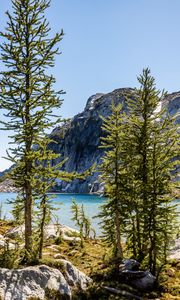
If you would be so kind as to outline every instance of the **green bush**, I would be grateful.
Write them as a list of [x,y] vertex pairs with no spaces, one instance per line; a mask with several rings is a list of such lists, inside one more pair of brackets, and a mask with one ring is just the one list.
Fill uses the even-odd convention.
[[19,265],[21,261],[22,257],[22,250],[20,250],[19,251],[18,246],[14,249],[9,249],[9,244],[7,243],[3,250],[0,254],[0,267],[5,268],[11,269],[13,268],[17,268]]

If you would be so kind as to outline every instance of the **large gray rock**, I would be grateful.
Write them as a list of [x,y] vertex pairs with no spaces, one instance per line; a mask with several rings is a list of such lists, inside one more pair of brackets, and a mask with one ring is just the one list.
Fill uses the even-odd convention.
[[85,290],[92,280],[81,272],[69,262],[64,260],[58,260],[62,263],[63,275],[60,270],[49,267],[44,265],[29,267],[22,269],[12,270],[4,269],[0,269],[0,299],[5,300],[27,300],[32,298],[41,300],[45,299],[45,294],[52,292],[63,299],[71,299],[72,295],[72,290],[76,289],[80,289]]
[[51,225],[47,225],[45,229],[45,235],[46,239],[53,238],[55,238],[61,236],[62,239],[66,241],[70,241],[79,242],[81,241],[80,237],[78,237],[76,236],[80,233],[77,230],[67,226],[60,224],[49,224]]
[[119,266],[120,271],[126,270],[130,271],[135,270],[139,270],[140,264],[140,263],[133,259],[125,259],[121,262],[123,263]]
[[131,285],[139,290],[144,291],[149,291],[153,290],[156,281],[156,277],[154,276],[148,271],[143,272],[139,271],[127,271],[132,274],[133,272],[133,277],[131,277],[130,282]]
[[0,269],[0,296],[2,300],[27,300],[33,298],[33,297],[41,300],[45,299],[45,292],[48,290],[54,290],[57,294],[67,297],[64,299],[71,299],[71,291],[70,287],[62,274],[59,270],[51,268],[42,264],[41,266],[29,267],[22,269],[12,270],[4,269]]
[[92,281],[89,277],[85,276],[83,272],[80,271],[75,267],[68,261],[63,259],[58,260],[63,264],[65,270],[64,275],[68,282],[70,286],[77,287],[83,290],[85,290]]
[[24,225],[20,225],[18,226],[17,226],[8,230],[5,235],[7,237],[13,239],[17,239],[15,238],[22,237],[24,234],[25,230],[25,226]]
[[0,234],[0,249],[7,249],[11,250],[16,249],[16,244],[10,242],[9,239],[5,238],[4,236]]
[[16,244],[11,243],[8,241],[4,240],[0,240],[0,249],[4,249],[15,250],[16,248]]
[[153,289],[156,281],[156,277],[152,275],[149,271],[139,271],[140,264],[136,261],[132,259],[125,259],[120,266],[119,271],[119,277],[120,281],[124,282],[142,291],[148,291]]

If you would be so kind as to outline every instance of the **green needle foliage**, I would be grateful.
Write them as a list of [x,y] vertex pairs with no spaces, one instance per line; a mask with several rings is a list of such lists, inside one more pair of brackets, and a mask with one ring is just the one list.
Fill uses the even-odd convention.
[[123,230],[125,223],[127,212],[126,196],[127,180],[126,174],[127,172],[125,164],[123,158],[125,154],[123,148],[124,124],[122,110],[122,106],[120,105],[116,106],[112,103],[112,114],[106,119],[103,118],[103,126],[102,128],[107,136],[102,138],[101,148],[105,148],[105,154],[100,168],[101,176],[101,180],[105,185],[105,193],[108,198],[107,202],[102,206],[102,210],[99,216],[102,218],[102,225],[104,232],[104,237],[107,242],[113,247],[114,251],[114,257],[117,261],[121,261],[123,258],[123,253],[122,240]]
[[91,231],[93,234],[94,239],[96,235],[96,234],[94,229],[93,229],[91,225],[91,221],[86,214],[84,210],[84,208],[83,203],[80,207],[75,200],[72,201],[71,210],[73,215],[72,220],[75,221],[75,224],[79,229],[81,241],[81,246],[83,249],[84,243],[83,244],[84,238],[87,239],[89,239],[91,235]]
[[123,256],[122,243],[122,237],[126,237],[126,245],[130,251],[130,255],[148,267],[153,274],[157,275],[166,261],[167,255],[175,233],[176,213],[176,207],[172,205],[174,184],[173,175],[177,161],[173,158],[178,157],[178,141],[177,128],[175,124],[175,119],[169,116],[167,112],[161,105],[164,95],[159,92],[156,88],[154,79],[151,75],[149,69],[145,69],[139,78],[140,88],[135,90],[135,96],[132,98],[127,98],[128,115],[122,113],[120,104],[119,106],[112,105],[112,114],[107,119],[103,119],[103,129],[107,135],[103,138],[101,147],[105,148],[105,154],[100,169],[102,182],[105,184],[105,192],[108,198],[106,202],[102,207],[100,215],[105,238],[114,248],[115,257],[122,261]]
[[[56,92],[53,87],[56,79],[46,71],[48,67],[53,67],[55,55],[59,53],[57,45],[63,36],[63,32],[57,34],[51,38],[49,36],[50,28],[44,14],[46,10],[50,5],[50,1],[46,0],[12,0],[12,13],[6,12],[8,18],[6,31],[0,33],[3,41],[0,46],[1,52],[1,59],[4,63],[5,67],[5,71],[1,72],[0,95],[0,103],[1,107],[5,112],[5,116],[10,120],[1,122],[4,130],[10,130],[14,133],[11,137],[13,146],[8,153],[8,159],[15,164],[12,174],[15,184],[19,189],[17,201],[15,205],[18,207],[18,203],[23,203],[20,208],[24,210],[25,232],[25,245],[26,255],[30,254],[32,250],[32,235],[33,213],[34,200],[37,193],[37,178],[43,178],[43,172],[51,174],[52,170],[49,163],[44,167],[43,171],[37,168],[37,161],[41,160],[42,156],[42,144],[44,139],[46,139],[46,130],[51,128],[61,120],[54,115],[54,109],[58,109],[61,105],[60,95],[62,91]],[[43,160],[49,161],[56,158],[54,154],[46,150],[43,154]],[[43,179],[40,188],[40,194],[42,194],[43,188]]]
[[40,153],[41,151],[41,156],[36,163],[36,171],[35,176],[36,180],[34,188],[34,198],[37,209],[37,218],[35,226],[36,230],[35,231],[35,236],[37,247],[35,247],[35,258],[42,259],[42,254],[44,242],[44,236],[45,226],[49,224],[52,219],[52,214],[55,209],[52,203],[53,195],[48,195],[49,190],[53,188],[55,184],[55,181],[57,178],[62,180],[69,181],[72,176],[72,174],[61,171],[60,170],[64,163],[64,160],[59,163],[52,166],[52,160],[60,156],[52,152],[54,151],[48,149],[48,145],[52,141],[46,137],[41,144]]
[[175,119],[170,117],[166,111],[160,105],[165,93],[161,94],[156,88],[154,79],[151,75],[149,69],[145,69],[139,78],[140,88],[135,91],[136,93],[135,99],[128,99],[127,103],[129,110],[129,115],[126,128],[127,132],[126,142],[131,154],[132,159],[129,163],[129,169],[131,170],[132,186],[129,196],[133,209],[131,213],[131,217],[129,237],[128,241],[134,255],[139,261],[147,264],[153,274],[157,274],[161,267],[166,261],[167,254],[170,244],[173,238],[173,224],[176,214],[175,208],[172,205],[173,195],[172,191],[174,186],[172,172],[177,163],[173,159],[177,154],[177,142],[178,138],[177,133],[177,128],[175,125]]

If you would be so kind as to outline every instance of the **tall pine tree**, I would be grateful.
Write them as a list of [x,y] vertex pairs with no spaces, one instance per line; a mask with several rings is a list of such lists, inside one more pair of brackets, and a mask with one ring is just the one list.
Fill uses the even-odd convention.
[[[1,106],[5,111],[5,115],[9,120],[6,122],[2,122],[4,130],[10,130],[14,133],[11,138],[14,145],[8,154],[8,157],[16,166],[13,171],[13,177],[15,184],[19,189],[18,200],[23,200],[24,209],[25,231],[25,244],[26,256],[31,253],[32,247],[32,220],[35,188],[36,188],[36,175],[37,177],[36,163],[41,157],[41,145],[42,141],[46,136],[45,131],[50,128],[58,122],[60,119],[53,115],[53,110],[59,108],[61,104],[59,96],[61,92],[56,92],[53,87],[56,79],[45,70],[50,67],[54,67],[54,56],[60,52],[56,46],[63,36],[63,32],[57,34],[52,38],[49,37],[50,28],[45,16],[45,11],[50,5],[50,1],[46,0],[12,0],[12,13],[7,12],[8,21],[6,31],[1,33],[4,42],[0,44],[1,52],[1,58],[5,66],[5,71],[1,72],[0,91],[0,102]],[[47,159],[51,158],[48,152]]]
[[131,256],[144,264],[153,272],[156,276],[166,260],[170,244],[173,238],[176,210],[172,203],[173,197],[173,189],[174,185],[172,172],[178,162],[173,160],[177,155],[178,145],[177,128],[174,123],[175,119],[170,117],[165,109],[161,107],[164,95],[159,92],[156,88],[154,79],[151,75],[149,69],[145,69],[138,79],[141,88],[135,90],[134,97],[127,97],[128,114],[123,114],[120,106],[112,105],[112,114],[106,119],[104,119],[103,128],[107,135],[102,140],[102,146],[105,150],[105,153],[100,170],[101,172],[101,179],[104,183],[105,187],[105,192],[108,198],[106,202],[102,207],[101,216],[105,239],[114,247],[116,257],[122,259],[122,236],[126,237],[126,244],[130,251]]
[[[126,145],[127,143],[132,158],[129,162],[129,167],[132,177],[130,198],[132,207],[130,227],[128,242],[135,256],[135,258],[146,263],[155,275],[158,271],[158,267],[165,262],[170,241],[173,237],[172,226],[173,228],[173,220],[176,213],[174,208],[171,203],[173,199],[172,188],[173,190],[172,171],[175,164],[173,160],[177,152],[177,129],[172,118],[168,114],[161,106],[164,95],[159,92],[156,88],[154,79],[151,75],[149,69],[145,69],[139,78],[140,88],[135,90],[135,98],[128,99],[129,117],[127,117],[127,124],[126,128],[127,132]],[[130,236],[135,238],[129,239]]]
[[101,176],[101,180],[104,184],[105,188],[105,193],[107,197],[107,200],[105,204],[103,204],[101,212],[99,215],[102,219],[102,226],[105,240],[113,247],[114,253],[114,257],[117,262],[121,261],[123,258],[123,250],[122,243],[123,229],[125,222],[127,212],[126,197],[126,168],[123,159],[124,152],[122,147],[123,141],[123,127],[124,129],[123,121],[122,106],[118,105],[112,104],[112,114],[106,119],[103,118],[103,124],[102,128],[104,131],[106,136],[101,138],[102,142],[100,147],[105,149],[105,154],[103,158],[102,163],[100,167]]

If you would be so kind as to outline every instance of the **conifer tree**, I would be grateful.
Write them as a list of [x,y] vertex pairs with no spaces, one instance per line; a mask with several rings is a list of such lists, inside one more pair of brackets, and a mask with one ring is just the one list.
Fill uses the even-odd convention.
[[178,138],[177,133],[177,128],[174,123],[175,119],[167,115],[163,109],[159,114],[155,114],[154,122],[152,127],[151,144],[149,159],[150,167],[150,174],[149,183],[150,187],[149,198],[150,203],[149,208],[149,214],[148,223],[149,229],[148,233],[149,237],[148,262],[148,265],[153,274],[157,274],[166,260],[170,246],[175,236],[176,230],[176,206],[172,205],[173,195],[173,189],[175,185],[173,181],[172,171],[175,169],[175,164],[178,162],[172,159],[177,155],[177,142]]
[[[152,127],[152,120],[155,110],[160,103],[159,92],[155,89],[154,80],[149,74],[149,70],[147,68],[138,79],[141,86],[140,88],[135,90],[135,98],[128,99],[127,103],[129,110],[129,117],[127,120],[127,135],[126,142],[131,153],[132,160],[128,162],[130,171],[132,177],[134,175],[132,182],[131,196],[133,209],[132,214],[133,222],[130,223],[133,225],[133,251],[137,256],[138,261],[142,261],[146,255],[148,235],[148,226],[147,221],[149,210],[148,212],[149,176],[150,167],[148,157],[149,153],[149,149],[151,146],[151,139],[150,139]],[[135,250],[135,244],[137,248]]]
[[[177,129],[174,123],[174,119],[170,118],[165,110],[160,108],[164,94],[161,94],[156,88],[154,79],[151,75],[149,69],[145,69],[142,74],[138,79],[141,86],[135,92],[135,98],[128,99],[129,115],[126,128],[127,132],[127,137],[125,142],[128,146],[132,159],[128,162],[132,180],[130,197],[132,210],[131,215],[132,220],[130,223],[131,230],[129,231],[128,242],[137,260],[146,262],[153,274],[157,274],[159,268],[165,262],[170,241],[173,237],[172,227],[174,218],[176,214],[175,210],[171,203],[173,199],[172,188],[173,184],[172,179],[172,171],[174,167],[173,157],[176,157],[177,147]],[[130,236],[134,238],[129,239]]]
[[125,196],[126,192],[124,188],[126,187],[126,170],[123,159],[124,154],[122,145],[123,137],[123,123],[122,106],[118,105],[112,104],[112,114],[106,119],[103,118],[103,124],[102,128],[107,136],[101,138],[101,148],[105,148],[105,154],[103,158],[102,163],[100,167],[101,177],[101,181],[104,182],[105,188],[105,193],[108,199],[105,204],[103,204],[101,212],[99,215],[102,219],[102,225],[104,237],[107,242],[113,247],[114,253],[114,257],[117,261],[121,261],[123,257],[122,237],[125,218],[127,212],[126,207]]
[[37,229],[35,232],[35,236],[37,247],[35,247],[35,251],[34,256],[40,259],[42,258],[42,254],[44,242],[44,236],[45,226],[51,222],[52,216],[53,211],[55,210],[52,204],[53,195],[49,195],[48,192],[55,186],[55,182],[57,178],[62,180],[69,181],[72,174],[61,171],[60,170],[63,165],[65,161],[63,160],[58,164],[52,165],[52,161],[59,158],[60,154],[55,154],[52,150],[48,149],[48,145],[53,141],[47,137],[42,140],[41,146],[39,146],[39,151],[41,152],[41,156],[36,163],[35,175],[34,196],[35,202],[37,209],[37,216],[36,225]]
[[[25,237],[25,248],[27,256],[32,251],[32,219],[33,213],[34,195],[36,184],[36,180],[35,173],[37,177],[36,163],[41,157],[41,143],[45,136],[45,132],[60,120],[52,112],[60,107],[61,103],[59,96],[61,92],[56,92],[53,87],[55,80],[53,76],[46,72],[46,68],[54,66],[54,56],[60,52],[56,46],[63,36],[63,32],[57,34],[52,38],[49,37],[50,26],[45,17],[45,11],[50,5],[50,1],[46,0],[12,0],[12,13],[7,12],[8,21],[6,31],[1,33],[4,42],[0,44],[1,54],[1,58],[5,66],[5,71],[1,72],[0,95],[0,101],[1,107],[6,111],[5,116],[10,119],[6,122],[2,122],[4,129],[13,131],[12,142],[14,145],[8,154],[8,158],[17,166],[13,169],[13,177],[15,184],[19,189],[18,199],[24,203]],[[46,159],[51,159],[49,152]],[[35,144],[38,149],[33,149]]]
[[106,240],[114,247],[116,256],[122,258],[122,248],[121,239],[124,234],[129,248],[133,257],[147,266],[153,274],[157,275],[163,264],[165,263],[170,244],[173,238],[173,229],[176,217],[176,212],[175,208],[172,204],[173,196],[173,170],[178,162],[173,160],[177,155],[177,128],[174,123],[175,119],[170,117],[165,109],[160,107],[165,93],[161,94],[156,88],[154,79],[151,75],[149,69],[145,69],[139,78],[140,88],[135,90],[134,97],[127,98],[128,114],[122,114],[120,107],[112,105],[112,115],[104,120],[103,128],[108,136],[102,138],[105,153],[101,167],[101,179],[105,185],[105,192],[108,198],[101,211],[100,216],[103,220],[102,223]]
[[75,223],[75,224],[79,229],[81,241],[81,245],[83,248],[83,244],[84,238],[86,239],[90,238],[91,231],[92,232],[95,239],[96,233],[94,229],[93,229],[91,225],[91,221],[87,215],[86,215],[83,204],[80,207],[74,199],[72,202],[71,209],[73,216],[71,219],[76,222]]

